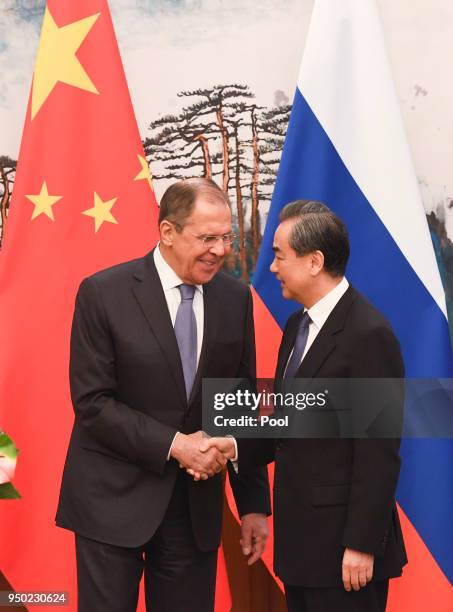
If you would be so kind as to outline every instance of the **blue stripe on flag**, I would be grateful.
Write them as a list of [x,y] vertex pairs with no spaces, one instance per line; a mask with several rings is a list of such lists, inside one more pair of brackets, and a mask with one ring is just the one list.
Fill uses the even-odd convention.
[[[448,377],[453,375],[453,361],[447,322],[442,312],[401,252],[394,240],[348,171],[324,130],[297,88],[283,153],[253,283],[256,289],[282,329],[288,317],[299,306],[282,298],[279,284],[269,270],[273,257],[272,248],[273,235],[278,224],[278,215],[284,204],[297,199],[314,199],[325,203],[343,219],[349,230],[351,245],[351,257],[346,276],[390,321],[401,343],[407,377]],[[451,510],[453,506],[453,486],[452,469],[453,440],[406,440],[402,445],[402,469],[398,494],[398,501],[449,579],[453,582],[453,531],[451,527]]]

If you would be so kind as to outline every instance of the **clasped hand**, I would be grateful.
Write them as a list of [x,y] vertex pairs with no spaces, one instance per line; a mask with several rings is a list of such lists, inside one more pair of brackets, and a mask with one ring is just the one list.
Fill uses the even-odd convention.
[[179,462],[180,467],[185,469],[196,480],[205,480],[224,469],[228,460],[234,457],[235,449],[233,441],[229,438],[208,438],[200,431],[189,435],[178,433],[174,440],[171,451],[171,456]]

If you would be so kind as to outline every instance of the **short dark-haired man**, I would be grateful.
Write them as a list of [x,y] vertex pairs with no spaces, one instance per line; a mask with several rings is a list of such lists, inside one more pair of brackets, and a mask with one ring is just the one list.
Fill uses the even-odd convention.
[[[212,180],[192,179],[173,184],[162,197],[159,220],[160,244],[145,257],[107,269],[83,280],[78,293],[72,331],[70,377],[75,419],[65,466],[56,523],[75,532],[78,581],[78,609],[82,612],[131,612],[136,610],[140,578],[144,572],[147,608],[155,612],[209,612],[213,611],[217,553],[220,540],[223,495],[221,471],[227,461],[216,449],[201,454],[201,377],[255,377],[255,352],[251,296],[249,288],[219,271],[232,243],[231,213],[227,197]],[[239,474],[229,473],[242,524],[243,551],[252,563],[262,553],[267,535],[267,515],[270,511],[267,475],[262,467]],[[209,479],[195,484],[180,467],[202,470]]]
[[[242,466],[268,463],[275,460],[274,517],[275,571],[285,584],[289,612],[384,612],[386,605],[389,578],[399,576],[407,560],[394,496],[400,467],[399,441],[394,439],[306,439],[237,440],[239,474]],[[386,319],[350,285],[344,276],[349,254],[348,232],[341,220],[322,203],[302,200],[287,205],[282,211],[273,246],[275,256],[270,270],[280,279],[283,296],[303,304],[304,308],[291,316],[285,327],[279,353],[275,378],[403,378],[404,370],[399,345]],[[201,444],[204,451],[217,447],[234,459],[236,451],[232,439],[214,438]]]

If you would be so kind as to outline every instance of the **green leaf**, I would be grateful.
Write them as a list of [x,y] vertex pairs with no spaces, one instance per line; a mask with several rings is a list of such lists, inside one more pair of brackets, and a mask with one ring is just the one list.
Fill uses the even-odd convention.
[[20,499],[21,497],[19,493],[11,483],[5,483],[0,485],[0,499]]
[[6,434],[0,431],[0,454],[12,460],[16,459],[18,454],[18,450],[15,445],[11,438]]

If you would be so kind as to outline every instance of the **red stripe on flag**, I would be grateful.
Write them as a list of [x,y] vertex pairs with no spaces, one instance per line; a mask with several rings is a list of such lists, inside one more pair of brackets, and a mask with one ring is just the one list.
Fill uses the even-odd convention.
[[[257,369],[258,377],[263,378],[274,378],[277,357],[282,335],[282,331],[269,310],[253,286],[251,288],[254,306],[254,316],[256,336],[257,360]],[[269,519],[269,537],[267,545],[262,557],[264,563],[282,591],[284,590],[281,581],[275,575],[273,569],[273,553],[274,541],[273,522]],[[273,488],[274,464],[268,466],[269,479],[271,490]],[[228,484],[227,491],[227,496],[231,508],[235,508],[231,490]]]
[[277,357],[282,335],[282,331],[265,304],[252,285],[251,288],[254,306],[254,316],[256,336],[257,360],[257,373],[259,378],[274,378]]
[[408,518],[399,506],[398,508],[409,562],[404,568],[402,579],[390,580],[390,591],[387,612],[425,612],[429,610],[433,612],[452,612],[452,587],[432,556],[428,549]]
[[215,612],[230,612],[232,607],[232,603],[227,572],[225,560],[222,548],[220,547],[218,557],[215,602]]

